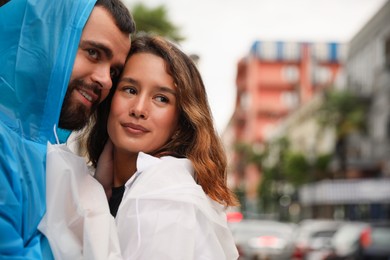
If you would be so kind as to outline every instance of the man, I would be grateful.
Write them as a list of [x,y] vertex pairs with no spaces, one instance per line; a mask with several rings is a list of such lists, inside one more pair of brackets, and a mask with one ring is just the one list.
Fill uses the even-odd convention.
[[[80,43],[77,52],[73,71],[62,108],[59,123],[59,128],[70,130],[81,130],[86,124],[90,115],[94,112],[98,104],[106,98],[114,80],[120,75],[130,46],[130,42],[129,33],[134,32],[135,28],[134,22],[124,15],[126,11],[116,9],[121,8],[126,10],[128,15],[126,7],[120,5],[114,6],[106,3],[111,1],[100,1],[96,2],[96,7],[92,12],[82,34]],[[115,22],[111,16],[107,14],[107,12],[111,13],[116,18]]]
[[91,0],[40,0],[11,0],[0,8],[0,144],[0,224],[0,259],[52,259],[51,251],[45,237],[38,231],[37,227],[45,211],[45,163],[47,142],[56,143],[55,129],[57,125],[64,129],[73,130],[82,128],[96,107],[107,95],[115,79],[121,71],[130,47],[129,34],[135,31],[135,25],[128,11],[119,0]]

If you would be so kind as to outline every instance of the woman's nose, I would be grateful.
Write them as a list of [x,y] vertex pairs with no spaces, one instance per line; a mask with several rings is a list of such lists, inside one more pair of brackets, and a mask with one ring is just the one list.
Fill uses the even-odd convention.
[[145,113],[140,112],[142,111],[133,110],[131,113],[131,116],[138,118],[144,119],[146,118]]
[[141,97],[139,97],[136,102],[132,108],[130,112],[130,115],[137,118],[146,119],[147,117],[147,104],[145,99]]

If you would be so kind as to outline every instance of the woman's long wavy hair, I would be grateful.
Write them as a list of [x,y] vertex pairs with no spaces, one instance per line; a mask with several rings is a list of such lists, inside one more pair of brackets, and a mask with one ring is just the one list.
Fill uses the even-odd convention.
[[[196,180],[210,198],[226,206],[230,206],[237,205],[237,200],[226,184],[227,158],[220,139],[215,129],[210,108],[208,103],[206,91],[200,74],[196,66],[192,60],[172,43],[158,36],[146,35],[138,35],[133,39],[127,59],[137,53],[149,53],[160,57],[165,61],[167,73],[172,77],[177,88],[177,101],[179,114],[178,129],[169,141],[157,151],[151,154],[155,156],[160,156],[169,154],[181,157],[185,157],[191,160],[194,168]],[[114,86],[108,97],[99,107],[95,114],[93,122],[87,136],[87,152],[91,162],[95,166],[108,138],[107,127],[107,122],[112,96],[115,90]]]

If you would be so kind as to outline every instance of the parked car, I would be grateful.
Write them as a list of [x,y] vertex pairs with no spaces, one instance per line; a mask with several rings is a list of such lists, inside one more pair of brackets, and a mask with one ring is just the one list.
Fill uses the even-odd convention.
[[293,250],[293,236],[296,225],[291,223],[285,223],[269,220],[247,220],[245,219],[237,223],[231,223],[230,227],[238,250],[240,255],[239,260],[246,260],[265,259],[269,260],[273,259],[282,260],[290,260]]
[[364,260],[368,259],[383,260],[390,260],[390,223],[373,223],[363,231],[360,238],[359,258]]
[[360,241],[361,236],[363,231],[367,229],[370,226],[369,223],[363,222],[347,222],[341,226],[336,232],[331,240],[331,244],[332,250],[329,254],[325,259],[328,260],[355,260],[359,259]]
[[299,223],[295,237],[295,247],[292,259],[297,260],[302,260],[321,259],[330,253],[331,247],[330,241],[338,229],[343,223],[342,221],[333,220],[329,219],[307,219],[303,220]]

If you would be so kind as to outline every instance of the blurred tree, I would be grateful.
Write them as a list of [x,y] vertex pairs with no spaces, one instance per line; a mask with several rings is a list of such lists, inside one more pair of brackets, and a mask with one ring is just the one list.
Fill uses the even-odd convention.
[[[286,137],[282,137],[265,144],[264,148],[259,154],[252,144],[242,143],[236,143],[234,147],[236,153],[240,155],[240,159],[238,165],[236,165],[238,172],[244,171],[245,166],[252,163],[257,166],[261,175],[261,181],[258,186],[257,191],[259,216],[278,216],[282,218],[283,207],[280,206],[280,200],[282,196],[289,195],[293,201],[297,201],[297,191],[300,186],[309,182],[329,178],[328,166],[332,156],[331,154],[322,154],[317,156],[308,161],[308,156],[298,151],[293,151],[290,146],[290,140]],[[246,199],[244,186],[235,191],[240,200],[242,213],[245,212]],[[283,188],[291,184],[292,192],[288,194],[284,194]],[[290,216],[284,216],[287,220]],[[245,178],[242,173],[241,178]]]
[[[282,166],[284,159],[286,153],[289,149],[290,144],[287,138],[283,137],[272,142],[266,144],[265,148],[262,154],[258,156],[253,156],[251,157],[261,170],[262,174],[262,180],[259,184],[257,192],[258,194],[259,209],[263,212],[260,213],[273,215],[274,214],[278,214],[279,204],[278,200],[280,196],[278,193],[278,188],[284,181],[282,170]],[[268,159],[272,162],[267,162]]]
[[179,43],[186,39],[181,35],[178,27],[169,20],[167,10],[164,5],[160,5],[154,8],[150,8],[140,2],[136,4],[130,9],[136,24],[137,32],[145,32],[152,33],[169,38],[170,40]]
[[366,117],[367,103],[356,95],[347,91],[328,90],[325,94],[325,100],[321,107],[320,107],[318,120],[321,125],[325,127],[334,127],[336,132],[336,142],[335,155],[340,165],[339,168],[341,174],[345,174],[347,167],[347,162],[346,139],[349,134],[356,132],[365,132],[366,128],[365,121]]
[[329,166],[332,159],[332,154],[330,153],[326,154],[321,154],[317,156],[318,157],[314,159],[313,165],[314,175],[312,180],[315,181],[326,179],[330,179],[332,177],[330,172],[329,170]]
[[[233,145],[237,158],[239,158],[235,166],[235,170],[238,175],[240,180],[244,180],[245,176],[245,170],[248,165],[253,164],[259,169],[259,173],[261,170],[262,154],[255,151],[253,145],[243,142],[238,142]],[[245,181],[242,181],[235,191],[235,193],[238,198],[240,203],[241,211],[244,215],[244,217],[247,217],[247,213],[249,209],[247,207],[247,199],[246,194],[247,190],[245,185]]]
[[281,171],[283,175],[287,181],[295,186],[299,186],[305,183],[309,180],[310,174],[310,166],[304,155],[302,153],[298,152],[287,151],[283,159],[282,164]]

